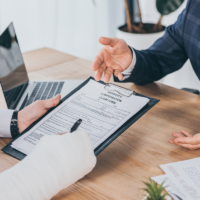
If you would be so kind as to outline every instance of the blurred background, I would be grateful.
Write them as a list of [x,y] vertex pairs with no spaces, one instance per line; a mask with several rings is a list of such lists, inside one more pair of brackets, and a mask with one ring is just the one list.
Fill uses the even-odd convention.
[[[116,37],[116,31],[118,27],[125,24],[125,11],[124,0],[44,0],[0,0],[0,33],[13,21],[15,27],[22,52],[28,51],[44,47],[48,47],[92,61],[102,47],[98,42],[99,36]],[[200,89],[200,83],[193,70],[189,61],[188,61],[181,70],[169,75],[159,82],[178,88],[188,87],[189,88]],[[155,0],[140,0],[143,21],[146,22],[156,23],[158,21],[159,15],[156,8]],[[181,7],[173,13],[163,18],[163,24],[167,26],[174,23],[179,15],[186,6],[187,0],[181,6]],[[134,0],[132,4],[134,15],[137,15],[137,7]],[[135,18],[137,21],[137,16]]]

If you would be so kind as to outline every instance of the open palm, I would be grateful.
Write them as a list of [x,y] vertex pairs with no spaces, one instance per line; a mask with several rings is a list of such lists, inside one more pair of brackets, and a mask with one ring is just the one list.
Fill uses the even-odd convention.
[[172,135],[174,138],[172,138],[168,141],[172,144],[175,144],[182,147],[192,150],[195,150],[200,148],[200,133],[193,135],[188,132],[184,130],[183,130],[181,131],[179,132],[181,133],[175,132],[173,132]]
[[121,80],[123,80],[123,77],[121,73],[129,67],[132,61],[132,53],[130,49],[124,40],[116,38],[108,38],[102,37],[98,40],[101,44],[106,45],[104,46],[96,57],[93,64],[92,69],[92,70],[96,72],[95,77],[96,80],[99,81],[104,73],[104,82],[108,83],[110,79],[112,74],[113,74]]

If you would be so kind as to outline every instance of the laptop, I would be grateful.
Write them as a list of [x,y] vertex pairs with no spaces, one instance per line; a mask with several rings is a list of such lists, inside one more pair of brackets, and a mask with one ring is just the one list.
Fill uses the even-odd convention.
[[85,80],[52,80],[44,81],[46,80],[36,81],[31,81],[29,80],[27,72],[22,55],[19,44],[14,27],[12,22],[5,31],[1,34],[0,39],[0,82],[3,92],[8,109],[20,110],[34,102],[38,100],[44,100],[49,99],[57,95],[57,94],[61,94],[61,98],[65,96]]

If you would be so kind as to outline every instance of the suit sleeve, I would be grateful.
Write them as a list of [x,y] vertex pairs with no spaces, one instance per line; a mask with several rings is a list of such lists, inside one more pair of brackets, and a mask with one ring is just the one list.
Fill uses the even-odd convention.
[[11,133],[10,126],[12,117],[14,110],[6,110],[0,109],[0,137],[12,138]]
[[[180,14],[176,23],[166,28],[164,36],[157,40],[149,49],[140,51],[134,49],[136,57],[136,63],[134,68],[130,76],[126,79],[120,82],[132,82],[139,85],[143,85],[160,79],[167,75],[180,69],[188,59],[184,46],[183,36],[184,30],[185,21],[189,4],[184,11]],[[114,80],[118,82],[118,78],[114,77]]]

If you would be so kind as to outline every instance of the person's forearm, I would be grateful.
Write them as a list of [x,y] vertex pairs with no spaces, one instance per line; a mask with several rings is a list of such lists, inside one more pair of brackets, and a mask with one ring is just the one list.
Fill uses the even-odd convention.
[[[44,200],[49,199],[58,192],[56,183],[56,179],[54,179],[54,171],[53,171],[51,166],[47,167],[41,174],[40,170],[38,171],[33,167],[28,165],[23,162],[21,163],[20,163],[14,167],[0,174],[0,186],[1,188],[0,199],[12,200],[13,199],[28,200],[26,199],[33,200],[39,200],[37,199]],[[49,184],[51,184],[51,189],[49,188]],[[47,171],[49,172],[47,175]]]
[[[176,71],[181,68],[186,61],[188,57],[184,54],[180,55],[179,53],[170,53],[159,51],[151,50],[151,49],[140,51],[134,49],[136,57],[136,63],[132,72],[130,76],[126,79],[119,82],[132,82],[139,85],[142,85],[156,81],[162,78],[168,74],[172,72]],[[114,80],[118,82],[119,80],[115,77],[114,76]]]
[[96,163],[96,158],[94,155],[93,147],[90,138],[88,134],[82,131],[77,131],[72,134],[67,134],[59,136],[47,136],[41,139],[41,140],[32,153],[12,168],[0,174],[0,186],[1,190],[0,195],[0,199],[12,200],[14,199],[27,200],[49,200],[61,190],[69,186],[74,183],[78,180],[83,177],[92,170]]
[[68,173],[68,175],[62,176],[69,179],[64,181],[69,182],[66,187],[73,183],[69,181],[73,173],[70,174],[70,170],[67,168],[63,171],[63,167],[58,158],[56,161],[55,158],[52,161],[50,155],[46,154],[45,156],[44,154],[37,159],[35,156],[30,158],[28,156],[26,160],[19,163],[14,167],[0,174],[0,186],[1,190],[0,195],[0,199],[13,200],[11,199],[30,200],[46,200],[50,199],[55,195],[61,190],[63,189],[60,183],[62,175],[62,173]]
[[[134,50],[136,57],[136,63],[130,77],[121,82],[132,82],[136,84],[142,85],[158,80],[171,73],[181,68],[188,58],[184,45],[183,38],[184,29],[185,25],[185,20],[187,16],[187,12],[183,11],[179,17],[176,23],[166,28],[164,36],[157,40],[149,49],[140,51]],[[120,81],[115,77],[114,77],[115,81]]]

